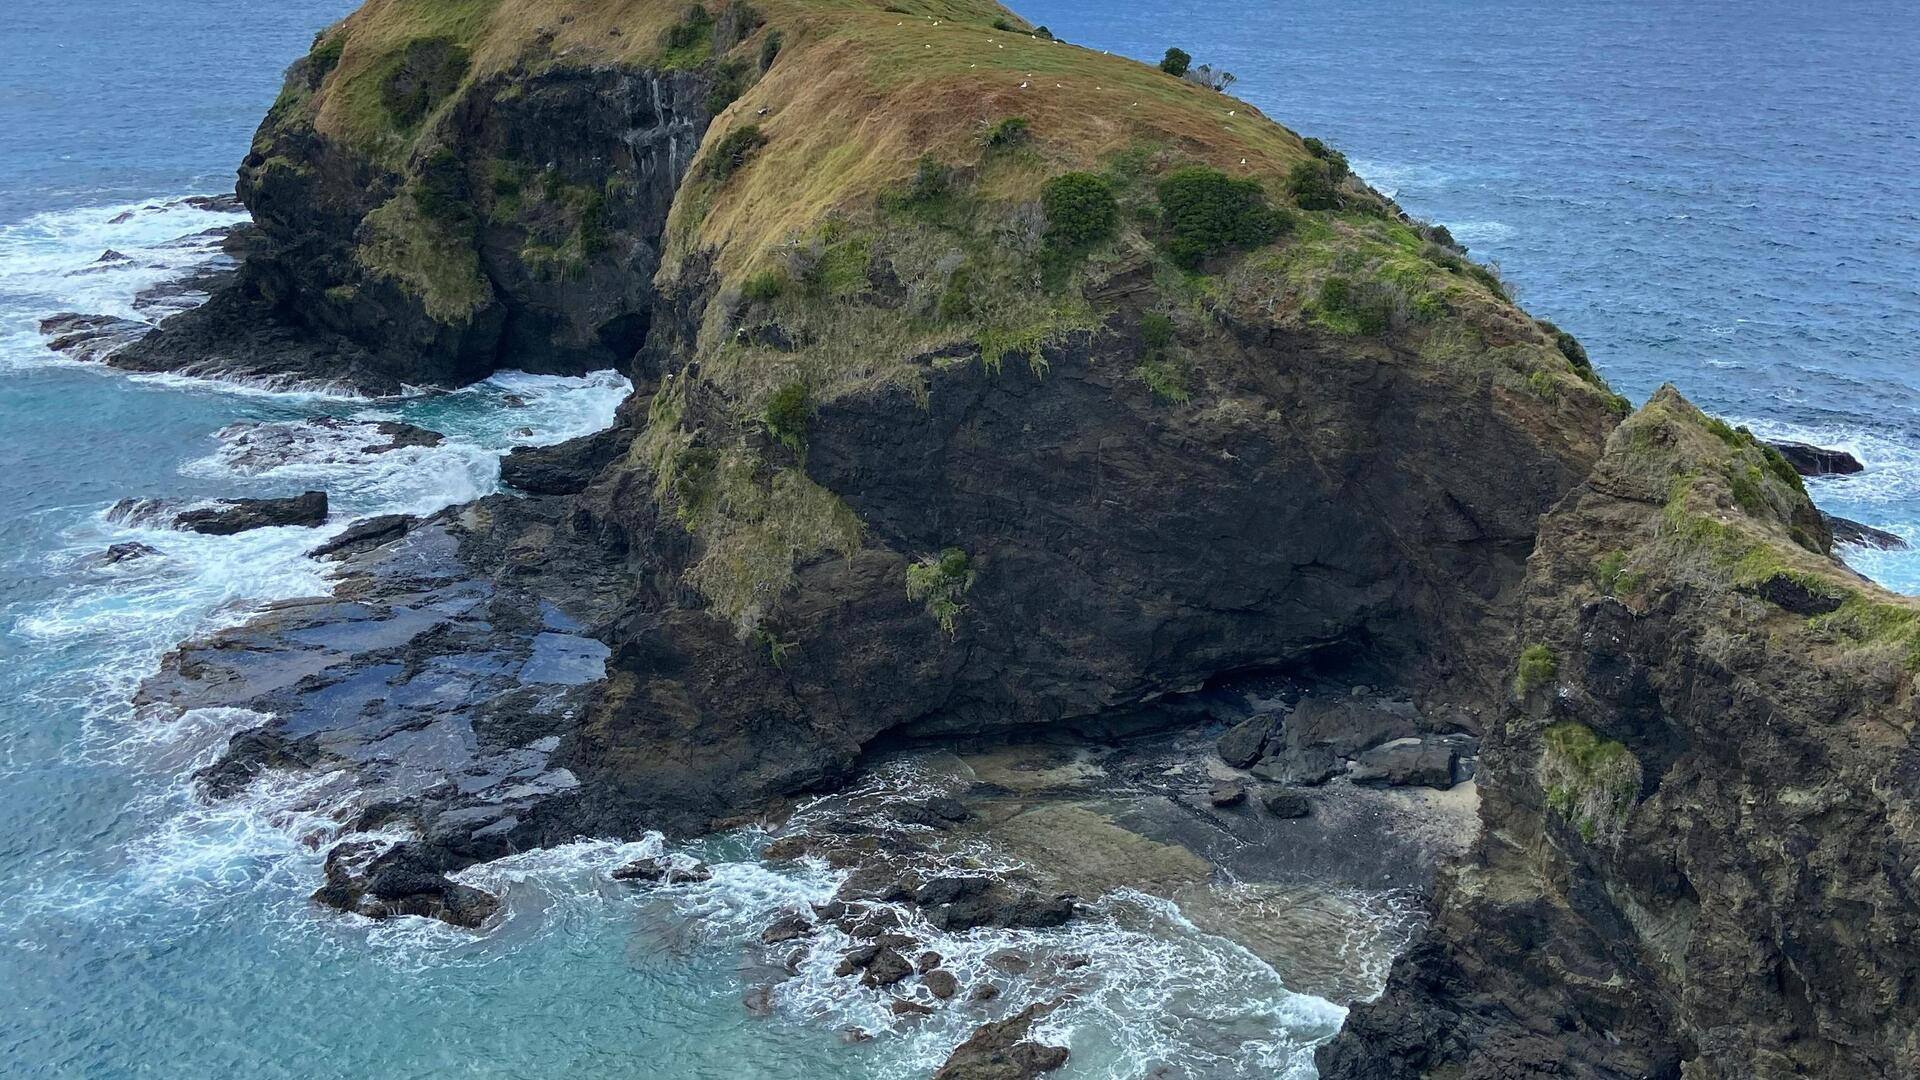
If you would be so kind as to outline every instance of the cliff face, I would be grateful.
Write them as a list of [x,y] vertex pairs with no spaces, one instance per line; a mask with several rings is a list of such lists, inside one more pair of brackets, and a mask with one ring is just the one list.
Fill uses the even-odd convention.
[[699,830],[845,776],[877,740],[1060,730],[1104,732],[1179,720],[1168,698],[1247,671],[1336,667],[1415,692],[1440,726],[1479,728],[1515,654],[1518,587],[1540,515],[1585,478],[1623,410],[1569,337],[1515,309],[1496,277],[1346,172],[1345,160],[1212,90],[1030,32],[984,2],[686,4],[375,0],[316,42],[262,128],[240,182],[263,236],[232,287],[114,361],[344,380],[371,389],[462,383],[507,366],[556,373],[619,365],[637,385],[613,432],[509,459],[505,475],[529,494],[483,499],[346,561],[338,602],[290,605],[173,657],[144,697],[180,705],[247,704],[276,718],[235,743],[208,783],[229,792],[261,768],[349,767],[375,793],[362,825],[409,825],[416,838],[385,854],[343,844],[325,898],[476,916],[474,898],[435,881],[457,866],[577,835]]
[[[652,288],[668,211],[717,104],[712,71],[641,63],[569,64],[560,62],[553,30],[500,25],[508,14],[405,1],[372,4],[319,38],[311,55],[294,64],[239,173],[237,191],[254,217],[258,236],[234,286],[112,359],[123,367],[336,381],[380,394],[410,386],[458,386],[508,368],[566,375],[623,366],[644,342],[655,299]],[[525,39],[490,64],[488,48],[531,28]],[[706,29],[736,36],[749,27]]]
[[1920,1072],[1920,951],[1912,946],[1920,926],[1920,744],[1914,737],[1919,606],[1873,587],[1824,556],[1826,538],[1790,469],[1666,389],[1615,433],[1596,472],[1547,516],[1527,574],[1513,702],[1484,735],[1483,840],[1442,889],[1432,930],[1396,967],[1384,998],[1355,1011],[1340,1039],[1320,1052],[1325,1077],[1483,1077],[1544,1074],[1590,1077],[1910,1076]]

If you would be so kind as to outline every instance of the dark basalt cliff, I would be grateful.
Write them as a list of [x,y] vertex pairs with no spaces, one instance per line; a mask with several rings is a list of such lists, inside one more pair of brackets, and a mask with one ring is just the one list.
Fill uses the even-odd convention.
[[1510,709],[1485,731],[1481,844],[1443,885],[1429,935],[1397,964],[1384,998],[1355,1010],[1338,1041],[1321,1050],[1322,1075],[1331,1078],[1496,1077],[1902,1077],[1920,1074],[1920,802],[1920,745],[1914,738],[1920,607],[1882,592],[1824,557],[1825,537],[1791,470],[1744,435],[1704,417],[1668,388],[1616,432],[1598,469],[1545,519],[1524,589],[1521,659]]
[[[1190,721],[1177,696],[1250,672],[1328,670],[1410,692],[1436,726],[1485,734],[1488,838],[1441,898],[1436,927],[1323,1059],[1331,1076],[1671,1074],[1681,1060],[1897,1068],[1913,1034],[1877,1018],[1913,1006],[1910,773],[1905,670],[1846,645],[1848,633],[1905,634],[1907,610],[1881,598],[1829,603],[1828,586],[1870,594],[1827,558],[1821,519],[1742,435],[1723,445],[1666,396],[1630,425],[1571,338],[1517,310],[1495,277],[1350,175],[1339,157],[1207,88],[1021,30],[994,4],[559,4],[372,0],[296,65],[241,174],[260,234],[230,288],[112,359],[114,363],[341,380],[376,390],[467,382],[506,367],[558,373],[619,366],[637,387],[611,432],[508,459],[503,475],[522,489],[404,526],[345,556],[336,597],[288,605],[177,653],[142,692],[148,702],[245,705],[274,714],[207,774],[210,791],[233,792],[261,769],[349,767],[370,792],[358,824],[412,830],[390,851],[342,844],[323,898],[342,907],[480,921],[491,909],[442,873],[574,835],[704,830],[846,777],[877,743],[1127,730]],[[1803,547],[1727,570],[1718,545],[1750,528]],[[1742,525],[1688,523],[1721,488],[1754,511]],[[1508,701],[1516,655],[1527,685]]]

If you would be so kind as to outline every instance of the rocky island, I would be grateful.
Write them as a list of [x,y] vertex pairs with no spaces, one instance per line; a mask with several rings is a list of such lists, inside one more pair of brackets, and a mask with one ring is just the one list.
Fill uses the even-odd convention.
[[[1382,828],[1365,873],[1433,890],[1426,927],[1318,1057],[1324,1077],[1908,1076],[1919,1072],[1920,766],[1912,709],[1920,608],[1847,570],[1791,463],[1664,389],[1636,413],[1604,384],[1576,339],[1518,309],[1498,275],[1354,176],[1339,153],[1199,81],[1062,42],[989,1],[370,0],[296,62],[241,168],[238,192],[254,219],[207,303],[95,351],[125,369],[333,382],[375,393],[462,385],[508,368],[567,375],[617,367],[635,387],[611,430],[507,458],[508,491],[425,518],[380,518],[324,552],[339,565],[333,595],[285,603],[173,653],[140,692],[149,708],[246,707],[263,715],[201,778],[209,798],[232,796],[266,771],[339,769],[355,782],[316,899],[373,918],[420,914],[485,927],[498,901],[457,877],[465,867],[580,836],[688,835],[785,817],[898,752],[962,754],[980,777],[1004,746],[1097,749],[1106,809],[1158,806],[1100,834],[1169,892],[1215,865],[1252,873],[1356,838],[1317,821],[1375,789],[1477,790],[1479,834],[1428,845]],[[1047,875],[1065,847],[1028,832],[1028,870],[959,873],[902,866],[906,854],[946,852],[1044,789],[1011,770],[949,796],[888,804],[891,825],[776,838],[767,859],[815,858],[850,872],[834,902],[765,928],[769,948],[834,927],[865,943],[838,962],[862,986],[922,985],[942,1003],[961,988],[877,902],[946,928],[1059,926],[1109,877]],[[1025,1077],[1060,1067],[1070,1053],[1029,1036],[1044,1006],[980,1026],[939,1075]],[[665,856],[619,875],[671,887],[704,871]],[[1200,820],[1234,845],[1192,840]]]

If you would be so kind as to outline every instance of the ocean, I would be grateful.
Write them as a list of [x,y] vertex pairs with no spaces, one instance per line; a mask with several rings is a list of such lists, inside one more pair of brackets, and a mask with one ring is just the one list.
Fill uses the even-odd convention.
[[[21,1077],[629,1076],[763,1078],[923,1076],[965,1032],[943,1021],[904,1025],[821,970],[805,969],[768,1017],[749,1014],[739,947],[774,910],[831,894],[829,871],[769,869],[751,856],[752,835],[718,836],[691,849],[716,867],[714,882],[649,897],[609,884],[605,870],[659,844],[588,841],[478,869],[469,880],[507,892],[509,918],[482,937],[411,919],[378,925],[314,909],[327,777],[274,780],[222,805],[200,803],[186,778],[250,718],[215,710],[164,723],[129,706],[133,686],[180,639],[242,618],[254,603],[324,590],[324,570],[302,554],[351,515],[429,511],[495,490],[499,456],[512,445],[557,441],[608,424],[628,384],[612,373],[572,379],[507,373],[461,392],[370,402],[313,388],[249,387],[125,374],[62,359],[45,348],[35,322],[59,310],[135,315],[138,293],[218,256],[202,232],[240,219],[179,201],[225,190],[285,66],[347,1],[15,0],[0,49],[0,819],[0,1060]],[[1905,4],[1425,3],[1397,0],[1301,5],[1232,0],[1147,5],[1043,0],[1020,10],[1065,39],[1154,61],[1171,44],[1239,77],[1233,91],[1282,122],[1344,150],[1364,177],[1498,265],[1527,308],[1577,334],[1614,387],[1638,401],[1668,380],[1705,408],[1762,433],[1852,449],[1868,471],[1809,484],[1822,508],[1920,540],[1920,121],[1920,81],[1909,77],[1920,14]],[[1083,1001],[1045,1022],[1075,1048],[1064,1077],[1311,1076],[1310,1048],[1343,1014],[1164,899],[1121,893],[1103,899],[1072,945],[1096,959]],[[327,530],[270,529],[224,538],[151,530],[108,516],[116,500],[290,493],[325,486],[341,514]],[[343,441],[261,469],[233,451],[242,423],[301,424],[320,416],[407,420],[448,434],[444,444],[369,457]],[[1920,593],[1920,554],[1848,551],[1852,564],[1895,589]],[[964,972],[1015,940],[986,934],[935,943]],[[162,555],[106,566],[98,552],[128,540],[152,544]],[[849,1026],[879,1034],[849,1045]]]

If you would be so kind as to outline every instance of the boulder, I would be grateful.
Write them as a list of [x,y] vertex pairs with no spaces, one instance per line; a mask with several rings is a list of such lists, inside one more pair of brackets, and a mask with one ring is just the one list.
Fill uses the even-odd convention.
[[1265,791],[1261,797],[1262,804],[1269,813],[1277,817],[1288,819],[1306,817],[1311,811],[1311,805],[1307,796],[1301,792],[1284,788]]
[[1252,716],[1230,728],[1216,741],[1216,749],[1223,762],[1234,768],[1246,768],[1259,760],[1265,748],[1273,727],[1274,716],[1268,714]]
[[386,849],[376,841],[351,841],[334,846],[325,861],[325,884],[313,894],[313,899],[328,906],[380,920],[405,915],[435,918],[461,928],[479,928],[501,908],[499,898],[478,889],[449,880],[431,852],[408,842]]
[[328,510],[327,494],[322,491],[310,491],[289,498],[223,500],[215,507],[184,511],[174,518],[174,527],[206,535],[230,535],[259,528],[281,526],[317,527],[325,523]]
[[1212,806],[1220,808],[1234,807],[1245,802],[1247,792],[1244,784],[1232,781],[1220,781],[1212,785],[1209,794],[1209,800]]
[[957,977],[951,972],[942,968],[936,968],[922,975],[921,981],[936,999],[945,1000],[953,998],[959,992],[959,983]]
[[1854,474],[1863,471],[1864,465],[1848,451],[1825,448],[1803,442],[1769,440],[1768,444],[1778,451],[1800,475],[1810,477]]
[[1064,1066],[1069,1056],[1067,1048],[1040,1044],[1027,1040],[1033,1022],[1057,1007],[1057,1003],[1032,1005],[1014,1017],[980,1026],[968,1039],[957,1047],[934,1076],[934,1080],[1028,1080]]
[[410,515],[391,514],[375,516],[353,524],[334,538],[312,549],[307,553],[310,557],[341,559],[380,547],[405,535],[418,520]]
[[101,557],[102,562],[112,564],[159,554],[158,550],[146,544],[138,542],[125,542],[114,544],[108,547]]
[[1392,787],[1422,786],[1446,789],[1454,785],[1457,754],[1454,748],[1442,742],[1424,740],[1416,743],[1400,743],[1375,748],[1361,754],[1349,777],[1355,784]]
[[1868,547],[1884,550],[1907,550],[1910,546],[1905,539],[1897,535],[1853,520],[1823,512],[1822,516],[1837,544]]
[[814,922],[802,914],[794,913],[777,920],[763,931],[761,939],[764,944],[772,945],[809,936],[814,932]]
[[570,495],[582,492],[603,469],[625,451],[632,438],[632,433],[613,428],[550,446],[516,448],[501,461],[501,480],[508,485],[531,494],[552,495]]
[[705,863],[699,862],[684,864],[666,857],[643,857],[616,868],[610,873],[614,880],[631,881],[669,885],[706,882],[712,879],[713,873]]
[[65,312],[42,319],[38,324],[41,334],[47,338],[48,348],[82,361],[101,361],[118,349],[144,336],[153,329],[152,325],[141,321],[106,315]]

